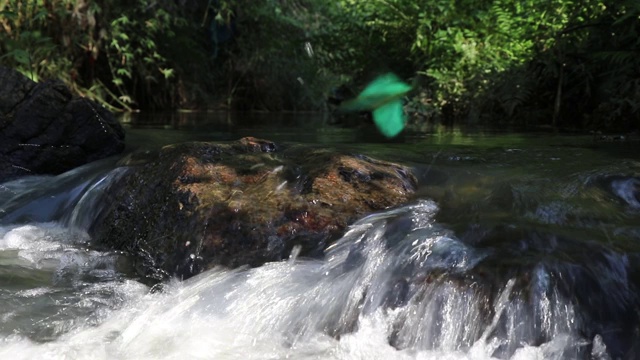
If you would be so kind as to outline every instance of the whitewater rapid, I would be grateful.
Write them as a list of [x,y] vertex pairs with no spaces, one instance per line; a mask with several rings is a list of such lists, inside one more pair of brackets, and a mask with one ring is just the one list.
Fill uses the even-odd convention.
[[462,242],[450,231],[435,222],[436,204],[430,201],[420,201],[413,205],[368,216],[355,223],[344,236],[329,249],[324,260],[301,259],[294,252],[289,260],[252,268],[229,269],[215,268],[183,282],[175,281],[150,287],[125,276],[128,262],[122,254],[92,250],[86,233],[55,223],[37,223],[0,227],[0,280],[4,285],[1,294],[0,359],[382,359],[508,359],[515,360],[580,358],[588,344],[591,359],[609,359],[601,337],[583,338],[579,332],[581,321],[572,304],[554,289],[544,266],[536,267],[526,297],[515,285],[515,279],[507,279],[490,292],[466,273],[477,266],[488,254]]

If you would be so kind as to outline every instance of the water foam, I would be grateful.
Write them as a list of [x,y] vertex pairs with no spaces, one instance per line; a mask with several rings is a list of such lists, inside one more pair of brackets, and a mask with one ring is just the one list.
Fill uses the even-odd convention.
[[[587,343],[575,333],[579,323],[571,304],[553,290],[543,265],[537,268],[528,297],[517,287],[514,279],[507,279],[495,293],[486,291],[476,279],[466,277],[465,273],[476,266],[488,254],[463,243],[432,219],[437,208],[433,202],[421,202],[415,205],[367,217],[353,225],[348,233],[327,251],[326,261],[315,261],[296,258],[251,269],[213,269],[184,282],[169,282],[161,292],[146,292],[144,287],[131,281],[106,281],[101,286],[110,287],[112,293],[104,299],[110,304],[101,308],[102,314],[88,321],[86,316],[78,316],[70,329],[50,341],[37,343],[24,334],[6,334],[0,341],[0,358],[27,359],[183,359],[442,359],[461,360],[509,359],[513,360],[577,358],[577,350]],[[597,352],[606,353],[605,344],[598,343]],[[3,234],[4,239],[16,228]]]

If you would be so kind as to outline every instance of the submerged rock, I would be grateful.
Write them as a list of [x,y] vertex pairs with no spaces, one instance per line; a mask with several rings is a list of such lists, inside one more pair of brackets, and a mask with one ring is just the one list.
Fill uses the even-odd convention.
[[27,175],[44,174],[59,174],[89,162],[107,157],[121,152],[124,148],[124,130],[111,113],[93,101],[83,98],[73,97],[69,89],[59,79],[36,83],[14,70],[0,67],[0,182]]
[[245,265],[257,266],[269,261],[281,260],[289,255],[294,246],[300,246],[302,256],[320,256],[328,241],[337,238],[346,226],[365,214],[405,203],[415,190],[416,180],[410,168],[366,157],[306,146],[281,147],[271,142],[252,138],[244,138],[236,142],[223,144],[195,142],[166,146],[157,152],[135,153],[122,161],[131,168],[106,191],[108,198],[102,213],[91,227],[90,231],[96,243],[137,254],[139,269],[149,276],[159,278],[175,275],[186,278],[219,264],[234,267]]

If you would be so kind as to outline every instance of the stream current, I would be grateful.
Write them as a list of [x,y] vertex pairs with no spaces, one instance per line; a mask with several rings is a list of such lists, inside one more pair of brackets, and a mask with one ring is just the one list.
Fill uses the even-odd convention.
[[[421,185],[411,204],[362,217],[326,250],[323,260],[301,258],[295,248],[289,259],[255,268],[213,269],[187,280],[151,285],[136,276],[126,254],[95,248],[84,229],[99,209],[106,185],[124,170],[115,166],[117,159],[106,159],[58,176],[31,176],[0,184],[0,359],[513,359],[640,359],[640,164],[637,144],[596,144],[586,138],[507,135],[434,134],[409,137],[403,143],[383,144],[364,141],[344,130],[318,130],[313,136],[305,129],[305,140],[414,166]],[[129,124],[132,141],[150,146],[204,136],[202,128],[192,134],[188,125],[139,129]],[[279,130],[253,129],[255,135],[277,141],[300,140],[299,133],[282,124]],[[208,134],[215,140],[228,140],[247,135],[243,126]]]

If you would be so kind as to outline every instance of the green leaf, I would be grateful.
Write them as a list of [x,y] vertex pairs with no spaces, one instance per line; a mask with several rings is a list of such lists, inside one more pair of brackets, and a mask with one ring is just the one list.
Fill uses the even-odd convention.
[[174,70],[170,68],[165,68],[167,69],[160,68],[161,73],[164,75],[165,79],[168,79],[172,77],[174,73]]
[[7,10],[2,10],[4,11],[0,11],[0,16],[4,17],[4,18],[12,20],[18,19],[18,15],[14,12]]
[[354,99],[346,102],[341,106],[341,110],[346,111],[354,111],[375,110],[375,109],[400,98],[407,94],[413,87],[401,81],[396,75],[390,73],[380,76],[373,81]]
[[396,75],[390,73],[381,76],[377,78],[366,87],[360,95],[359,97],[380,96],[403,96],[411,90],[411,86],[400,80]]
[[123,75],[129,78],[131,78],[131,74],[128,70],[123,68],[120,68],[116,70],[116,73],[119,75]]
[[33,20],[41,20],[46,19],[48,15],[48,11],[45,9],[41,9],[43,10],[38,11],[33,18]]
[[402,101],[397,99],[375,109],[372,113],[374,122],[381,133],[385,136],[391,138],[399,134],[405,128],[405,118],[403,110]]
[[30,57],[28,52],[22,49],[15,49],[9,54],[12,54],[14,60],[19,63],[25,65],[29,65],[30,63]]
[[388,137],[393,137],[399,134],[403,129],[405,125],[405,120],[401,98],[413,88],[402,81],[394,74],[388,73],[377,78],[373,81],[354,99],[343,103],[340,108],[343,111],[360,111],[371,110],[373,115],[374,122],[381,133]]

